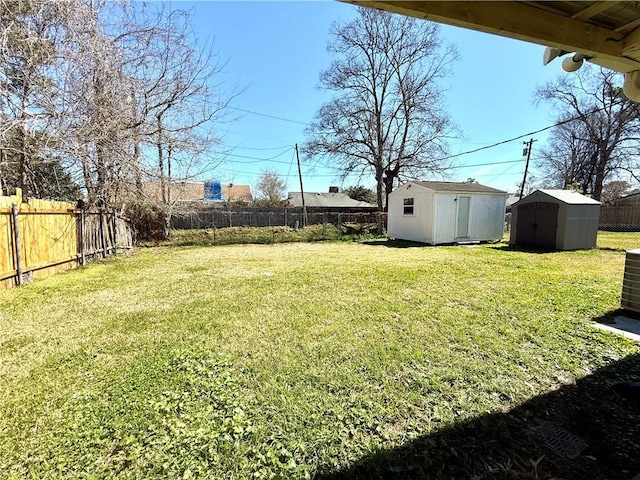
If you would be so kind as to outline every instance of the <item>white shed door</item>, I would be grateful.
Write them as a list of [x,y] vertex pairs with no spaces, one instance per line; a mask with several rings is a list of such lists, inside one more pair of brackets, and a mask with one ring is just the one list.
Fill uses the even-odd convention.
[[468,196],[459,196],[458,199],[458,207],[457,230],[456,238],[463,238],[469,236],[470,203],[471,198]]

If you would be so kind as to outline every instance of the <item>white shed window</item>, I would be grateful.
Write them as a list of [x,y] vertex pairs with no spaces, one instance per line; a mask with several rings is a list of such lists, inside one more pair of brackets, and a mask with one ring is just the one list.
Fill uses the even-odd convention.
[[408,198],[404,198],[404,207],[403,214],[406,215],[413,215],[414,213],[414,199],[415,198],[412,197]]

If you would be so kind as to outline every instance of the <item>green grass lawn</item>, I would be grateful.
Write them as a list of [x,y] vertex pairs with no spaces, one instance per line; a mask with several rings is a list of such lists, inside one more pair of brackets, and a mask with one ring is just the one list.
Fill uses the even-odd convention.
[[[566,472],[591,472],[591,478],[629,478],[640,471],[640,453],[625,423],[616,431],[619,455],[604,450],[609,441],[598,432],[612,430],[616,423],[579,433],[591,443],[585,457],[566,463],[526,434],[538,420],[554,420],[575,431],[582,419],[570,410],[589,397],[596,424],[600,407],[609,412],[608,382],[637,367],[638,346],[627,339],[592,328],[592,320],[618,309],[624,259],[612,236],[606,249],[572,252],[536,253],[514,250],[502,244],[467,247],[413,247],[392,242],[253,245],[138,249],[133,255],[98,263],[0,294],[0,478],[472,478],[547,478],[542,473],[573,478]],[[583,388],[592,379],[603,399]],[[617,408],[634,415],[623,398]]]

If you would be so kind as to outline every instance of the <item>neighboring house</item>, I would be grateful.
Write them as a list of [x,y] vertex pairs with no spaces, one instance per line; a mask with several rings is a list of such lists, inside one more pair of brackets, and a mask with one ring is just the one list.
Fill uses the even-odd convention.
[[[210,182],[176,182],[171,184],[171,202],[202,202],[206,201],[219,202],[238,202],[251,203],[253,200],[250,185],[219,184],[221,194],[216,198],[205,198],[206,186]],[[156,202],[162,201],[160,184],[155,182],[147,182],[143,184],[143,190],[146,198]]]
[[510,244],[547,249],[570,250],[595,248],[600,214],[600,202],[573,191],[565,190],[537,190],[514,204],[512,210]]
[[635,194],[628,195],[620,198],[615,201],[615,205],[618,206],[640,206],[640,193],[633,193]]
[[[204,191],[203,184],[199,183],[176,182],[171,184],[170,189],[170,199],[165,199],[171,202],[194,201],[202,201],[204,197]],[[158,203],[163,201],[162,196],[160,183],[154,182],[143,182],[143,191],[145,198]]]
[[506,192],[475,183],[414,181],[406,183],[389,194],[388,224],[387,231],[390,238],[414,241],[433,245],[438,244],[490,241],[496,241],[502,238],[504,230]]
[[511,212],[511,208],[513,204],[520,200],[519,194],[509,194],[506,200],[506,210],[507,212]]
[[[333,208],[342,209],[372,210],[377,208],[377,206],[367,202],[351,199],[346,193],[334,192],[325,193],[311,192],[304,192],[305,207],[315,209],[329,209]],[[289,206],[294,207],[302,207],[302,194],[299,192],[289,192],[287,200]]]
[[248,185],[238,185],[229,183],[231,184],[222,184],[222,195],[223,201],[230,202],[236,202],[251,203],[253,199],[250,186]]

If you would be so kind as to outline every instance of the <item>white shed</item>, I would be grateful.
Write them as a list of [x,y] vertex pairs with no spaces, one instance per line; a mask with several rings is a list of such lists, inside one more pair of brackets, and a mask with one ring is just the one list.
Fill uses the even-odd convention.
[[567,250],[586,249],[595,248],[599,221],[600,202],[573,191],[565,190],[545,190],[536,191],[516,202],[512,207],[510,244],[548,249]]
[[506,192],[475,183],[415,181],[403,184],[389,195],[387,232],[390,238],[414,241],[433,245],[449,243],[483,241],[496,241],[501,239],[504,231]]

